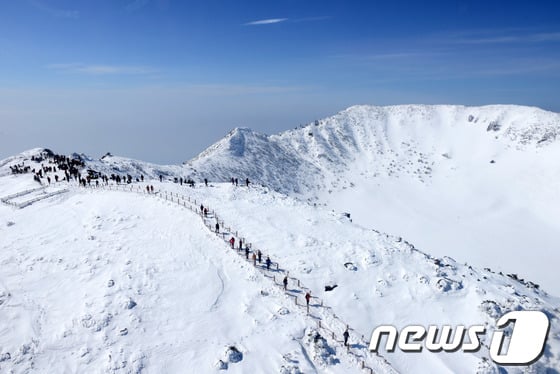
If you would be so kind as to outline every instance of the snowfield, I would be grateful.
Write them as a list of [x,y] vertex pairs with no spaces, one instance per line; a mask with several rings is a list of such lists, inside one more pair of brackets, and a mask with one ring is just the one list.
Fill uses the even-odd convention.
[[[158,194],[143,194],[144,185],[122,186],[120,191],[69,186],[70,192],[43,200],[19,209],[2,204],[0,261],[2,272],[0,316],[6,323],[0,332],[0,368],[8,372],[216,372],[220,369],[236,372],[362,372],[361,361],[378,372],[473,373],[498,372],[498,367],[491,363],[486,345],[478,353],[389,353],[381,351],[388,364],[365,349],[375,326],[388,323],[400,327],[410,324],[487,324],[489,332],[498,317],[508,310],[533,309],[546,311],[552,326],[544,357],[530,368],[537,372],[559,368],[558,299],[528,285],[499,274],[462,265],[448,258],[436,259],[420,252],[401,239],[359,227],[342,215],[292,199],[262,187],[237,187],[227,184],[190,187],[152,181]],[[225,242],[231,235],[217,236],[210,229],[217,220],[225,226],[279,264],[279,271],[259,270]],[[308,317],[303,307],[295,305],[293,295],[303,304],[303,291],[308,288],[314,297]],[[176,203],[190,204],[195,208],[201,203],[211,208],[208,220]],[[351,329],[351,354],[340,343],[347,323]],[[288,270],[290,278],[287,294],[266,274],[275,278],[277,284]],[[317,330],[326,340],[313,341]],[[508,372],[522,372],[523,368],[508,367]],[[327,285],[338,287],[328,293],[323,289]]]
[[[1,205],[0,284],[0,315],[3,322],[0,331],[0,371],[14,373],[37,372],[123,372],[215,372],[221,360],[230,372],[279,372],[297,367],[303,372],[321,370],[321,361],[313,361],[308,357],[310,348],[303,340],[306,328],[314,325],[274,283],[260,274],[205,228],[199,217],[187,210],[163,201],[122,192],[74,191],[63,197],[56,197],[19,210]],[[344,373],[356,370],[357,363],[341,362],[327,371]],[[239,362],[232,362],[230,346],[236,347],[243,355]]]
[[[74,180],[48,184],[44,176],[38,184],[31,173],[12,175],[10,167],[50,165],[47,159],[36,162],[30,158],[49,154],[40,148],[0,161],[0,320],[0,373],[45,372],[146,373],[179,372],[305,373],[560,373],[560,284],[557,272],[560,223],[559,114],[518,106],[463,107],[459,106],[358,106],[303,127],[270,136],[239,128],[184,165],[157,165],[107,154],[99,160],[78,153],[71,156],[85,162],[80,174],[131,175],[131,184],[93,179],[86,188]],[[373,328],[387,323],[401,329],[408,325],[485,325],[481,349],[475,353],[386,352],[383,339],[379,355],[367,351]],[[551,325],[543,357],[530,366],[498,366],[490,359],[489,346],[497,321],[505,312],[534,309],[546,313]],[[269,271],[263,263],[254,265],[250,256],[258,250],[273,260]],[[344,347],[342,333],[348,328],[350,348]],[[308,314],[304,305],[306,291],[312,295]],[[206,217],[200,213],[200,204],[211,209]],[[233,177],[239,178],[239,187],[225,182]],[[236,249],[240,238],[250,251]],[[195,179],[194,188],[178,180]],[[226,241],[234,235],[236,250]],[[48,173],[63,178],[63,171]],[[221,232],[213,233],[217,221]],[[288,277],[287,291],[281,284]]]

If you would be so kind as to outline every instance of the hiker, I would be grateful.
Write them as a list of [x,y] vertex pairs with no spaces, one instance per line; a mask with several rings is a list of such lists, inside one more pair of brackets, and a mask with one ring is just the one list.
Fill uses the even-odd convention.
[[249,248],[247,247],[246,246],[245,251],[246,258],[248,261],[249,257]]
[[204,217],[206,217],[207,219],[208,213],[208,208],[205,207],[204,210]]
[[235,178],[235,185],[238,186],[238,178]]
[[267,256],[266,263],[267,270],[271,270],[270,269],[271,262],[270,257]]
[[236,239],[232,236],[229,241],[231,248],[234,249],[235,240]]
[[231,184],[234,185],[235,184],[234,179],[235,178],[231,177]]
[[285,291],[287,291],[288,279],[288,275],[286,275],[283,280],[283,286]]
[[257,252],[257,259],[260,265],[262,258],[262,253],[259,249]]
[[160,182],[162,182],[163,178],[163,176],[161,175],[159,175]]
[[256,253],[255,255],[254,251],[252,255],[253,265],[256,266],[256,262],[257,258]]
[[208,179],[206,178],[205,177],[204,182],[206,187],[208,187]]
[[344,339],[344,346],[348,346],[348,341],[349,335],[348,328],[344,331],[343,335]]
[[250,182],[248,178],[246,178],[246,186],[249,187]]
[[243,239],[239,239],[239,250],[240,250],[243,248],[242,243],[243,245],[242,241],[243,243]]
[[201,204],[200,206],[201,214],[205,213],[204,212],[204,206]]
[[150,185],[151,194],[152,193],[154,192],[154,188],[153,185]]
[[307,309],[307,313],[309,313],[309,305],[311,297],[311,294],[309,290],[305,295]]
[[218,233],[219,233],[219,223],[216,223],[215,226],[215,232]]
[[146,187],[147,193],[150,193],[150,187],[148,184]]

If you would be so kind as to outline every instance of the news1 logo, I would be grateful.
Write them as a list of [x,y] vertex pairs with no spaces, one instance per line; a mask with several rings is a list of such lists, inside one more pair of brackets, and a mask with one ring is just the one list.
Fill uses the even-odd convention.
[[[549,320],[543,312],[537,311],[513,311],[505,314],[496,323],[497,330],[493,333],[490,346],[490,357],[496,363],[502,365],[529,365],[537,361],[543,353],[550,326]],[[485,325],[474,325],[467,328],[463,325],[459,325],[454,328],[449,325],[443,325],[440,332],[439,326],[430,325],[427,330],[422,325],[412,325],[404,327],[399,334],[395,326],[387,325],[380,325],[373,331],[369,350],[377,353],[383,335],[387,335],[386,352],[394,352],[396,345],[404,352],[421,352],[423,348],[422,341],[427,350],[434,352],[446,351],[453,352],[460,350],[464,352],[477,352],[481,347],[480,335],[484,335],[486,331]],[[503,329],[514,322],[511,336],[506,336]],[[468,342],[465,342],[465,335],[468,335]]]

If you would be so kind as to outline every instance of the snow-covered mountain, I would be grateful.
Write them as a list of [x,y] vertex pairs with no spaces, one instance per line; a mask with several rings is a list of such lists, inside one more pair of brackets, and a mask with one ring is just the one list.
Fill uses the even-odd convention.
[[541,149],[554,142],[560,132],[560,115],[535,108],[516,106],[493,106],[477,107],[408,105],[387,107],[365,106],[350,107],[334,116],[276,135],[269,136],[257,133],[245,128],[235,128],[223,139],[210,147],[194,159],[185,163],[199,174],[222,180],[234,175],[245,175],[281,192],[296,192],[306,196],[316,196],[318,192],[349,187],[363,176],[376,177],[399,177],[410,176],[422,182],[430,181],[435,168],[449,168],[445,160],[455,159],[462,162],[466,160],[488,163],[509,150],[530,149]]
[[[240,127],[184,165],[161,166],[108,154],[98,161],[79,154],[89,167],[103,173],[173,179],[178,178],[227,182],[231,177],[250,180],[284,193],[352,215],[353,221],[361,225],[404,237],[430,253],[439,256],[451,256],[460,261],[509,273],[515,272],[544,286],[555,294],[560,294],[560,283],[555,275],[554,260],[558,259],[560,223],[560,169],[556,161],[560,158],[560,143],[557,139],[560,127],[560,115],[532,107],[496,105],[480,107],[407,105],[386,107],[354,106],[333,116],[281,134],[268,136]],[[10,173],[6,166],[0,166],[0,174]]]
[[560,294],[560,286],[553,265],[542,267],[551,258],[558,259],[560,223],[560,169],[557,161],[560,157],[560,114],[543,111],[537,108],[516,106],[489,106],[481,107],[408,105],[387,107],[357,106],[301,128],[270,136],[258,134],[246,129],[236,129],[186,165],[195,169],[199,176],[209,176],[215,180],[227,180],[231,176],[246,176],[278,191],[325,204],[338,211],[350,212],[354,220],[362,225],[405,237],[431,253],[441,256],[447,255],[483,267],[490,267],[509,272],[516,271]]
[[[132,175],[132,184],[124,184],[119,191],[96,188],[96,179],[86,188],[64,181],[41,187],[27,174],[11,174],[14,165],[39,169],[53,152],[37,149],[0,161],[0,302],[0,318],[13,323],[0,331],[0,371],[81,372],[175,372],[179,370],[211,372],[220,368],[235,372],[360,372],[361,360],[377,372],[483,373],[560,371],[559,286],[557,271],[560,223],[559,114],[518,106],[463,107],[459,106],[357,106],[307,126],[270,136],[239,128],[184,165],[160,166],[108,154],[99,160],[78,154],[70,156],[83,163],[82,177],[90,170],[103,174]],[[382,353],[389,363],[365,352],[364,343],[377,325],[485,324],[489,332],[495,329],[496,319],[509,310],[543,310],[552,324],[544,356],[531,367],[499,367],[488,359],[489,333],[481,350],[474,353]],[[203,225],[213,227],[217,217],[235,237],[242,237],[279,263],[281,272],[269,273],[247,262]],[[309,317],[292,303],[308,289],[318,298]],[[202,204],[211,208],[209,218],[203,221],[184,207]],[[346,323],[352,328],[350,353],[339,344]],[[253,181],[250,189],[220,183],[233,177]],[[276,285],[288,270],[291,278],[288,293]],[[177,178],[193,178],[197,183],[194,188],[172,182]],[[148,184],[155,186],[155,194],[141,194]],[[208,188],[199,182],[206,177],[212,182]],[[326,339],[313,340],[316,330]],[[351,212],[351,220],[339,213]]]

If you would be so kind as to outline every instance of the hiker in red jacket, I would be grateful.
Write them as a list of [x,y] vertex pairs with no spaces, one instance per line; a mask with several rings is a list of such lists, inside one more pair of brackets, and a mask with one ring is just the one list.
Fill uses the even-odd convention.
[[230,245],[233,250],[235,242],[235,237],[234,239],[233,235],[229,241]]

